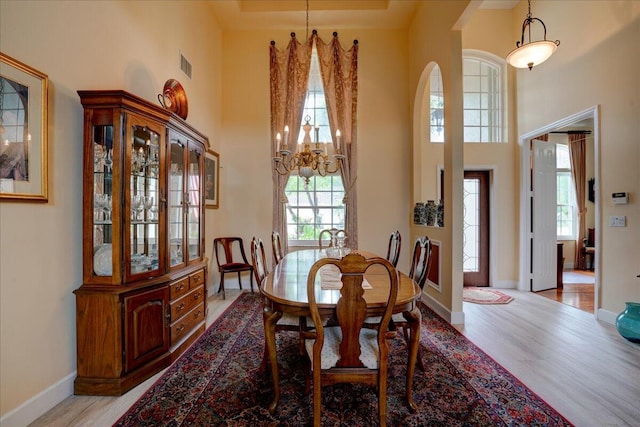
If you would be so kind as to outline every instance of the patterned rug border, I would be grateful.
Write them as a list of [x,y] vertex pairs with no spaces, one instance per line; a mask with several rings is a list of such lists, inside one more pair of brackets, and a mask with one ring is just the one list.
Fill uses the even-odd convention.
[[[284,417],[285,421],[274,419],[269,423],[270,416],[264,407],[270,399],[268,391],[271,378],[259,379],[267,390],[255,391],[255,383],[237,373],[238,377],[226,378],[236,371],[226,372],[229,363],[242,369],[244,374],[250,374],[251,367],[241,364],[246,361],[238,347],[243,339],[236,334],[251,334],[254,328],[252,340],[257,338],[256,329],[261,329],[261,311],[257,307],[242,321],[227,321],[226,317],[234,310],[244,305],[251,307],[259,303],[259,295],[243,292],[222,313],[208,328],[206,332],[173,363],[127,410],[113,426],[167,425],[171,426],[190,425],[209,425],[251,425],[260,419],[260,425],[298,425],[307,418],[303,415]],[[553,425],[572,426],[572,424],[536,393],[458,330],[423,303],[420,303],[424,326],[421,336],[421,351],[425,353],[439,353],[445,362],[452,366],[456,373],[476,394],[475,398],[484,401],[491,421],[482,423],[464,422],[460,424],[434,423],[433,417],[449,414],[439,412],[441,408],[431,407],[431,412],[417,415],[422,420],[406,425]],[[253,407],[246,407],[239,413],[225,421],[230,414],[213,412],[207,401],[210,397],[206,392],[219,394],[232,393],[230,397],[241,400],[249,394],[260,394]],[[209,371],[200,373],[187,384],[177,383],[191,393],[185,400],[165,391],[192,367],[189,363],[202,367],[203,361]],[[199,354],[198,346],[209,344],[210,340],[221,341],[224,348],[215,348],[215,354]],[[210,329],[218,326],[227,322],[226,328],[214,337],[209,337]],[[212,384],[223,381],[222,391],[211,390]],[[245,384],[239,392],[230,382]],[[486,383],[487,376],[498,383]],[[432,390],[421,390],[429,397]],[[295,348],[295,337],[289,339]],[[492,362],[484,366],[482,359]],[[260,328],[256,328],[255,321],[260,321]],[[279,408],[288,406],[283,401]],[[490,369],[477,372],[477,368]],[[447,376],[438,379],[447,381]],[[158,410],[162,418],[158,420]]]
[[[472,303],[481,304],[491,305],[496,304],[507,304],[514,300],[514,297],[505,294],[496,289],[491,288],[477,287],[465,287],[463,290],[463,301]],[[466,294],[474,292],[486,293],[490,294],[495,297],[490,299],[491,298],[484,299],[476,298]]]

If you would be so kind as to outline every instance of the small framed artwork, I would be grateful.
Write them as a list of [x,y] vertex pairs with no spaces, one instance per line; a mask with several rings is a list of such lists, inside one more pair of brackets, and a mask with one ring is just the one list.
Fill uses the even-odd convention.
[[211,150],[207,150],[205,157],[205,207],[217,209],[219,206],[219,154]]
[[47,191],[47,125],[48,79],[47,75],[0,52],[0,200],[46,202],[48,198]]
[[24,201],[47,202],[48,198],[47,191],[47,125],[48,79],[47,75],[0,52],[0,201]]

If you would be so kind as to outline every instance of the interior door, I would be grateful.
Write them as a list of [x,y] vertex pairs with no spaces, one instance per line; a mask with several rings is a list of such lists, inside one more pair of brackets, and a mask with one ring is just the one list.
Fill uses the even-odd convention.
[[489,208],[489,171],[464,171],[463,226],[463,286],[489,286],[489,247],[489,217],[490,213]]
[[531,291],[535,292],[557,287],[557,229],[556,216],[557,212],[556,153],[555,144],[539,140],[533,140],[532,147],[533,170],[532,179],[532,193],[531,202],[532,206],[531,265]]

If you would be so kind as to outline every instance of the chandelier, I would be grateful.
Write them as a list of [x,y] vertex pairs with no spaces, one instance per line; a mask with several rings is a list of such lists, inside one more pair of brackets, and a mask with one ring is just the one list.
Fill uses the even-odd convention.
[[[315,144],[311,140],[310,132],[313,126],[308,122],[312,119],[306,115],[305,123],[302,127],[304,134],[302,145],[302,149],[292,154],[288,146],[289,132],[288,125],[284,129],[284,139],[283,141],[279,132],[276,136],[277,149],[275,158],[273,156],[273,168],[279,175],[285,175],[297,171],[298,175],[305,179],[305,186],[307,186],[311,177],[316,173],[321,176],[334,173],[340,170],[345,157],[341,152],[340,148],[341,135],[339,129],[336,132],[337,151],[332,157],[334,161],[330,160],[327,149],[327,144],[319,142],[319,127],[315,126]],[[324,149],[320,146],[324,144]]]
[[[528,0],[528,13],[523,23],[522,30],[521,41],[516,41],[516,49],[510,52],[506,58],[507,62],[514,67],[519,68],[527,68],[532,69],[534,65],[539,65],[548,59],[555,51],[560,43],[560,40],[552,41],[546,40],[546,27],[543,21],[531,15],[531,0]],[[531,24],[534,20],[539,22],[542,26],[544,30],[544,35],[543,40],[531,42]],[[525,32],[528,27],[529,43],[524,43]]]

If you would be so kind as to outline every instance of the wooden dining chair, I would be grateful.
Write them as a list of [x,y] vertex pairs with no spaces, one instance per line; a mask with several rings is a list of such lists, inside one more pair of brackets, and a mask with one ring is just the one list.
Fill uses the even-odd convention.
[[333,243],[331,239],[332,235],[344,237],[346,240],[347,236],[345,230],[334,228],[329,229],[325,229],[320,232],[319,237],[319,249],[323,249],[327,247],[332,247]]
[[389,239],[388,249],[387,253],[386,258],[394,267],[396,267],[399,259],[401,246],[401,236],[398,230],[392,232]]
[[284,256],[281,242],[280,235],[277,231],[273,231],[271,237],[272,249],[272,253],[275,266],[281,261]]
[[[250,246],[250,250],[254,275],[258,289],[261,289],[264,281],[269,273],[266,256],[262,239],[257,239],[253,236]],[[306,316],[299,317],[288,313],[284,313],[278,321],[276,325],[276,331],[294,331],[299,333],[307,328],[307,320]],[[268,360],[268,352],[265,345],[263,361],[265,367]],[[303,342],[301,339],[300,354],[304,354]],[[263,311],[263,318],[267,313]]]
[[[421,290],[424,288],[431,266],[432,254],[432,245],[430,240],[427,236],[423,236],[416,239],[413,250],[411,267],[408,275],[417,283]],[[410,328],[408,323],[401,312],[392,316],[392,323],[396,329],[402,328],[403,335],[408,346],[410,342]],[[417,359],[418,367],[424,371],[424,367],[420,353],[420,348],[418,348],[418,355]]]
[[244,249],[243,240],[241,237],[220,237],[214,239],[214,251],[220,277],[220,283],[218,293],[222,292],[223,299],[225,299],[224,279],[225,273],[238,273],[239,288],[242,290],[241,273],[246,272],[250,272],[250,280],[251,292],[253,292],[253,266],[249,262],[246,257]]
[[[320,426],[321,418],[321,386],[339,383],[362,383],[377,387],[380,426],[386,426],[387,386],[389,339],[395,336],[395,332],[388,328],[398,291],[398,276],[395,269],[386,259],[379,257],[367,259],[359,253],[350,253],[341,259],[325,258],[315,262],[309,273],[307,281],[307,294],[311,316],[316,327],[314,330],[304,332],[306,352],[308,356],[313,385],[313,426]],[[376,328],[365,327],[367,307],[362,286],[365,272],[373,265],[381,265],[388,272],[388,283],[375,285],[382,286],[379,292],[388,292],[386,307]],[[322,266],[332,265],[340,269],[342,285],[335,313],[335,320],[331,324],[323,325],[318,305],[322,303],[315,298],[323,292],[317,288],[316,278]],[[321,286],[322,276],[318,282]]]

